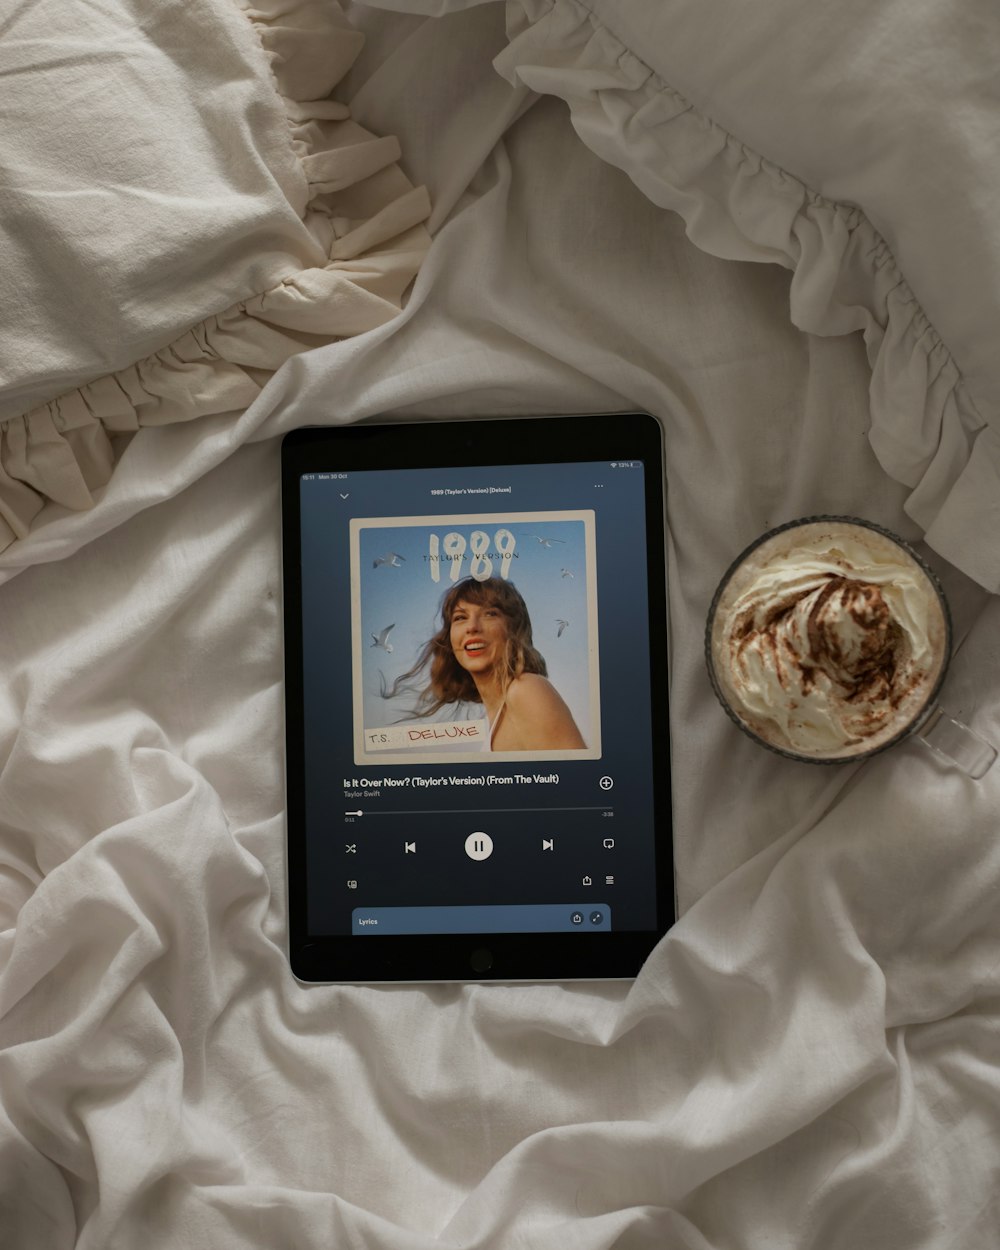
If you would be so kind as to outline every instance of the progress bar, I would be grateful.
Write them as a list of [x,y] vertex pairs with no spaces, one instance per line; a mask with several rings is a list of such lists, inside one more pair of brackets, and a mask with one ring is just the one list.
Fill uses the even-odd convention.
[[475,809],[457,809],[453,808],[443,809],[393,809],[389,811],[356,810],[344,813],[346,815],[387,816],[445,814],[481,814],[500,815],[505,813],[532,812],[546,813],[561,811],[614,811],[612,806],[605,804],[596,806],[536,807],[501,808],[495,807]]

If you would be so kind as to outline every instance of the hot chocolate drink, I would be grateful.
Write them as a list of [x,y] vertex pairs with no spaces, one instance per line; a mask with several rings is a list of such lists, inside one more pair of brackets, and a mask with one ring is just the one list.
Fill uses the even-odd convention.
[[801,758],[823,762],[853,758],[881,749],[916,727],[931,709],[950,657],[950,625],[946,602],[933,574],[907,546],[883,529],[851,518],[821,517],[798,522],[771,532],[744,552],[723,579],[710,612],[706,642],[709,670],[717,695],[740,726],[770,747]]

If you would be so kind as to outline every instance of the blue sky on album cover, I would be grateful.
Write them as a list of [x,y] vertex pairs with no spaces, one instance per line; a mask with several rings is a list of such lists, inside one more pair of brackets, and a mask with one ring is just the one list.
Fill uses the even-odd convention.
[[[569,706],[585,738],[590,732],[586,542],[585,526],[582,520],[479,521],[474,513],[457,523],[445,518],[434,523],[361,529],[359,534],[364,704],[365,728],[392,724],[406,714],[407,704],[403,697],[390,702],[380,697],[379,669],[389,684],[413,664],[423,644],[440,628],[440,603],[453,583],[444,544],[449,533],[458,534],[467,546],[460,565],[460,579],[471,574],[473,531],[486,535],[489,543],[477,538],[476,545],[492,563],[492,575],[498,576],[505,562],[510,568],[509,579],[525,600],[532,623],[534,645],[546,660],[550,679]],[[431,538],[438,535],[439,581],[432,580]],[[500,530],[508,530],[515,540],[508,560],[498,556],[497,546],[507,543]],[[394,626],[386,638],[393,652],[371,644],[389,624]],[[443,709],[436,719],[454,719],[453,710]],[[483,564],[477,565],[480,574],[487,571]],[[480,715],[478,705],[469,714]]]

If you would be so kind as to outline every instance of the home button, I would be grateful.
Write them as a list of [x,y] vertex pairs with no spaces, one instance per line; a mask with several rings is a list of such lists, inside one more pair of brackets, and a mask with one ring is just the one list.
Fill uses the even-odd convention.
[[493,956],[491,951],[486,948],[478,948],[471,953],[470,958],[470,965],[474,972],[481,973],[488,971],[493,966]]

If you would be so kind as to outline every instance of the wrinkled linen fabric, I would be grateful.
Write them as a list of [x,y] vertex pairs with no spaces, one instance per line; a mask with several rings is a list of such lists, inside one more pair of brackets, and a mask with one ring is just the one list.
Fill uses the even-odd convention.
[[357,55],[364,38],[329,0],[130,0],[119,5],[21,5],[5,26],[0,66],[6,85],[0,141],[7,209],[0,224],[3,333],[0,337],[0,548],[25,537],[43,509],[90,509],[109,479],[123,443],[141,427],[241,412],[257,397],[263,383],[291,354],[380,325],[396,314],[429,243],[427,195],[400,170],[398,140],[366,131],[332,94]]
[[[243,414],[148,428],[130,443],[94,509],[44,518],[0,559],[11,579],[0,596],[0,1020],[0,1245],[57,1250],[180,1246],[502,1250],[758,1250],[994,1250],[999,1216],[1000,1080],[997,1076],[1000,768],[975,784],[914,742],[861,765],[825,769],[778,759],[740,735],[713,700],[702,658],[703,623],[716,582],[735,553],[767,527],[813,511],[855,512],[919,541],[920,527],[903,509],[910,489],[885,474],[868,441],[871,371],[862,334],[812,335],[788,319],[792,274],[784,267],[717,258],[689,242],[681,216],[663,210],[573,136],[567,106],[491,71],[509,41],[499,5],[429,19],[351,9],[368,41],[342,85],[358,125],[398,137],[412,177],[431,192],[434,241],[402,313],[380,327],[290,358]],[[285,939],[278,436],[302,424],[568,411],[616,412],[638,406],[657,414],[665,433],[669,537],[675,850],[682,918],[631,985],[301,987],[288,974]],[[927,550],[948,588],[960,642],[944,694],[948,709],[1000,743],[1000,600]]]
[[373,0],[388,10],[439,14],[485,3],[506,7],[510,44],[496,60],[499,73],[568,102],[577,134],[601,157],[624,170],[653,201],[682,215],[690,239],[716,256],[781,264],[793,271],[788,310],[796,325],[818,335],[863,332],[872,374],[870,440],[886,472],[910,488],[906,508],[934,548],[993,592],[1000,589],[1000,417],[1000,236],[995,209],[1000,192],[1000,101],[995,86],[1000,26],[993,0],[975,0],[958,11],[946,0],[923,4],[855,0],[833,7],[779,0],[751,7],[734,0],[506,0]]

